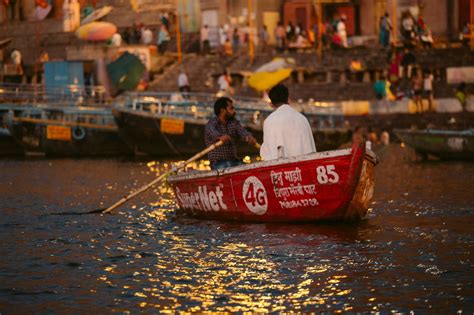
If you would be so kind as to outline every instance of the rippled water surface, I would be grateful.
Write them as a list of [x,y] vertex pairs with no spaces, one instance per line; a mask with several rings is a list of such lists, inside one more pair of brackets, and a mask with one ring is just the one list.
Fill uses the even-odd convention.
[[243,224],[192,219],[177,214],[170,188],[162,186],[141,195],[111,215],[50,215],[56,212],[81,212],[112,204],[133,189],[153,180],[154,171],[161,172],[169,166],[162,161],[154,165],[136,161],[47,159],[25,160],[0,160],[0,314],[61,312],[150,312],[167,310],[184,311],[253,311],[257,312],[296,311],[366,311],[432,313],[453,314],[460,311],[471,315],[474,310],[473,226],[474,204],[472,186],[474,175],[474,163],[452,162],[415,162],[412,151],[391,145],[380,152],[381,162],[376,169],[376,189],[371,211],[365,221],[354,224]]

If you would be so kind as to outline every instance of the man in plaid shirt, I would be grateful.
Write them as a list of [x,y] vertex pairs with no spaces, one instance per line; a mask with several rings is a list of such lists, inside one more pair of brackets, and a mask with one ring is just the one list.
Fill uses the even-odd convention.
[[246,130],[242,126],[239,121],[235,119],[236,112],[232,100],[226,97],[222,97],[217,99],[214,105],[214,111],[216,116],[209,120],[205,128],[205,143],[207,148],[220,140],[225,143],[208,154],[212,169],[218,169],[236,166],[242,164],[241,160],[237,156],[236,141],[238,137],[252,145],[256,145],[256,139]]

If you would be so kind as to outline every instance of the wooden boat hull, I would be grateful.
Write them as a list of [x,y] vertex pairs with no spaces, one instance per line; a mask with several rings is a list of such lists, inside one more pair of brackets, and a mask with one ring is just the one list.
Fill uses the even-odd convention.
[[152,114],[148,112],[142,112],[129,109],[113,109],[113,114],[118,127],[120,136],[135,153],[157,156],[191,155],[202,150],[204,142],[203,134],[204,136],[205,121],[201,120],[169,118],[165,116]]
[[23,147],[17,143],[8,130],[0,127],[0,156],[14,156],[23,155],[24,153]]
[[363,218],[367,212],[374,188],[374,176],[373,172],[376,161],[375,155],[370,151],[366,152],[365,147],[361,145],[349,149],[317,153],[295,158],[268,161],[221,170],[195,173],[186,173],[170,176],[168,180],[174,190],[179,208],[189,215],[207,219],[234,220],[256,222],[309,222],[323,220],[358,220]]
[[[120,135],[125,142],[138,153],[156,156],[174,156],[178,155],[187,156],[192,155],[201,151],[204,144],[204,129],[208,119],[177,118],[124,108],[117,108],[112,111],[118,127]],[[349,131],[345,129],[329,129],[327,130],[317,130],[313,133],[318,150],[332,150],[337,148],[342,144],[347,142],[350,138]],[[242,154],[258,154],[258,150],[242,141],[238,151]],[[252,133],[260,144],[263,139],[263,133],[262,129],[252,125],[246,128]]]
[[474,160],[474,130],[458,131],[435,130],[431,130],[426,130],[415,131],[409,130],[395,130],[395,134],[405,143],[412,148],[419,154],[423,156],[433,155],[445,160]]
[[58,121],[48,121],[23,118],[13,118],[13,122],[9,128],[12,135],[24,148],[27,154],[38,154],[50,156],[111,156],[133,154],[129,147],[120,139],[117,128],[114,126],[109,127],[101,126],[88,126],[84,124],[70,124],[66,125]]
[[[332,128],[323,130],[317,129],[313,130],[313,135],[317,150],[320,151],[325,151],[334,150],[338,148],[342,145],[350,141],[350,132],[348,129],[338,128]],[[252,133],[259,143],[263,142],[263,128],[254,128],[250,127],[249,130]]]

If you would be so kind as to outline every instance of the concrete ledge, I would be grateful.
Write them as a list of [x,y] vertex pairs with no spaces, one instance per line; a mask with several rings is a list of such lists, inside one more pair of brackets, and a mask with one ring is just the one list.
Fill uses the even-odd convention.
[[[318,104],[325,106],[321,109],[324,113],[325,111],[347,115],[361,115],[384,114],[403,114],[416,113],[416,106],[412,100],[404,99],[405,100],[391,101],[385,101],[387,100],[378,101],[374,100],[370,101],[355,101],[351,100],[338,102],[323,102]],[[440,99],[435,99],[433,102],[434,112],[441,113],[458,113],[462,112],[462,108],[458,100],[453,98],[444,98]],[[474,112],[474,97],[470,97],[468,100],[467,110],[470,112]],[[423,100],[423,111],[427,112],[429,107],[428,100]]]

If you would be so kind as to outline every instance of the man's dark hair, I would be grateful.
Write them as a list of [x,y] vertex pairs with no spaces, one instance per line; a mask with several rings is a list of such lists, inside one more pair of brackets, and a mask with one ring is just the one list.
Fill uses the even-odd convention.
[[277,106],[288,103],[289,93],[288,89],[285,85],[281,84],[278,84],[272,88],[269,92],[268,95],[271,101],[274,106]]
[[227,104],[232,104],[233,102],[230,98],[226,97],[221,97],[217,99],[214,105],[214,112],[216,116],[220,116],[219,115],[222,109],[224,109],[229,105]]

